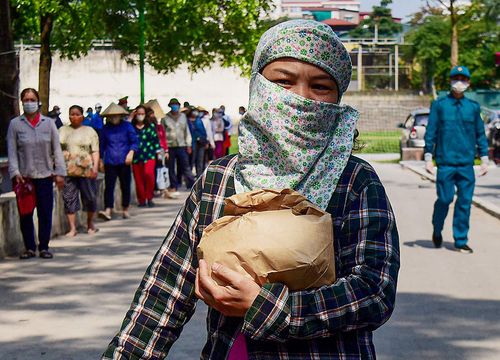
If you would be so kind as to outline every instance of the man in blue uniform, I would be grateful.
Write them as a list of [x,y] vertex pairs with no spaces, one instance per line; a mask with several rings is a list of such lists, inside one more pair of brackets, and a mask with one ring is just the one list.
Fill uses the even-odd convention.
[[437,194],[432,221],[434,229],[432,239],[436,248],[441,247],[443,239],[441,233],[448,210],[456,191],[457,197],[455,205],[453,223],[453,234],[456,250],[466,253],[474,252],[467,244],[468,238],[470,211],[475,183],[475,175],[473,167],[476,154],[478,153],[481,159],[480,176],[486,175],[488,168],[488,147],[483,122],[480,116],[480,105],[464,96],[465,90],[470,86],[470,73],[466,66],[456,66],[450,71],[451,91],[446,97],[435,100],[432,104],[425,136],[425,151],[426,170],[434,175],[434,168],[432,160],[434,154],[438,170],[436,184]]

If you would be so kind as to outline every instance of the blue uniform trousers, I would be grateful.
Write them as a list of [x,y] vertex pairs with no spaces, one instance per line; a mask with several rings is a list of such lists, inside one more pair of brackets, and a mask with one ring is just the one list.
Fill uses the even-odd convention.
[[438,166],[436,186],[437,192],[437,199],[434,205],[434,211],[432,220],[435,234],[440,234],[443,228],[444,222],[448,212],[449,206],[453,201],[456,189],[457,198],[454,209],[453,228],[453,235],[456,246],[462,246],[466,244],[468,240],[470,213],[471,206],[475,183],[475,176],[473,166],[468,165],[466,166]]

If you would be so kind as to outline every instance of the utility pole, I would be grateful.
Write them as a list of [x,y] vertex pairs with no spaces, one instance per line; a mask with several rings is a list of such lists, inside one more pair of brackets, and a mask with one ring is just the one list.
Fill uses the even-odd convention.
[[145,20],[144,16],[145,8],[145,0],[138,0],[139,19],[140,35],[139,44],[140,66],[140,101],[142,105],[145,101],[145,94],[144,73],[145,51]]
[[364,84],[363,83],[363,73],[362,54],[362,47],[361,42],[358,46],[357,68],[358,91],[362,91],[363,89]]
[[399,91],[399,52],[399,48],[397,44],[395,46],[395,55],[394,59],[395,71],[395,91]]

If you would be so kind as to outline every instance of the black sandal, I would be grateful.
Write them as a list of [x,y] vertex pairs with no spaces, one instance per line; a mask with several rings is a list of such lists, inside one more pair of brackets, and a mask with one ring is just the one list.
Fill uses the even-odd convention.
[[40,255],[39,253],[40,258],[47,259],[51,259],[53,258],[53,254],[51,253],[47,250],[44,250],[40,251]]
[[26,250],[21,254],[19,258],[23,260],[29,259],[35,257],[36,255],[36,253],[32,250]]

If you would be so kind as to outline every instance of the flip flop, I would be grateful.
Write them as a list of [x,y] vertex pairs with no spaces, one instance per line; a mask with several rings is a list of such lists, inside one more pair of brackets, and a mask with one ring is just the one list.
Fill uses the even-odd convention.
[[90,235],[92,235],[98,232],[100,230],[97,228],[91,228],[87,230],[87,233]]
[[103,220],[109,221],[111,220],[111,216],[109,215],[104,211],[100,211],[98,214],[100,218],[105,219]]

